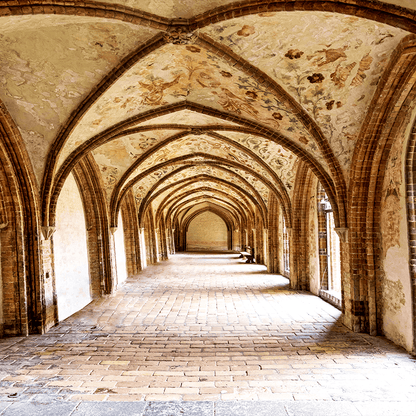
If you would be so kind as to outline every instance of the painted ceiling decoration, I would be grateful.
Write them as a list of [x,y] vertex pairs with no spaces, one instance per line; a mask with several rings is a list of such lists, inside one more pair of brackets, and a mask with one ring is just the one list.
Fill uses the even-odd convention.
[[[205,176],[197,176],[198,183],[193,180],[188,180],[181,182],[180,186],[171,190],[168,195],[165,196],[162,201],[158,204],[159,201],[155,198],[155,202],[153,205],[154,208],[165,209],[172,199],[176,197],[177,191],[181,191],[181,194],[186,191],[192,189],[196,189],[203,184],[219,190],[234,196],[238,194],[239,199],[248,203],[255,203],[259,205],[263,204],[263,209],[265,209],[264,203],[257,195],[253,195],[255,200],[248,201],[246,195],[250,195],[250,190],[231,184],[225,181],[216,179],[211,177],[209,177]],[[159,195],[162,197],[164,195]],[[149,203],[152,201],[148,201]]]
[[221,210],[233,220],[258,211],[266,224],[272,194],[278,199],[290,226],[298,167],[306,164],[318,178],[328,194],[338,226],[346,223],[344,202],[347,198],[354,155],[359,144],[367,115],[378,98],[380,81],[400,47],[416,33],[416,3],[412,0],[392,0],[365,2],[361,0],[248,1],[218,0],[114,0],[78,1],[20,0],[0,3],[0,100],[14,121],[25,145],[42,198],[43,226],[53,226],[57,198],[66,179],[79,162],[87,158],[92,161],[112,219],[112,226],[117,226],[118,210],[125,196],[131,193],[141,216],[151,211],[159,221],[169,215],[179,218],[202,209]]
[[238,175],[232,175],[230,171],[224,170],[226,173],[223,178],[219,179],[218,174],[222,173],[220,169],[216,168],[214,175],[205,174],[203,173],[195,175],[195,172],[188,169],[172,176],[173,180],[171,184],[167,181],[162,185],[166,185],[158,191],[160,185],[146,195],[147,200],[146,203],[150,203],[154,200],[153,206],[159,206],[159,201],[161,202],[170,195],[174,195],[188,183],[203,180],[210,180],[222,186],[226,185],[230,187],[234,187],[241,190],[247,194],[250,194],[255,197],[259,204],[267,205],[259,192],[248,183],[239,178]]
[[175,212],[187,208],[194,206],[198,202],[202,200],[206,201],[221,202],[224,206],[229,205],[235,207],[236,210],[240,212],[240,216],[242,216],[242,212],[246,213],[249,212],[253,212],[250,207],[238,200],[237,200],[232,196],[228,196],[224,199],[225,195],[219,191],[213,189],[208,187],[201,187],[196,190],[188,192],[184,194],[183,200],[179,201],[175,201],[178,203],[172,205],[167,211],[167,215],[169,218],[171,213],[174,218]]

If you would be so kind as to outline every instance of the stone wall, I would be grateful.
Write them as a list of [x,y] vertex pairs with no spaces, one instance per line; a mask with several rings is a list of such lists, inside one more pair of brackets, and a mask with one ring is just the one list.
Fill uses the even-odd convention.
[[196,217],[190,224],[187,235],[187,251],[198,250],[227,250],[227,229],[223,220],[217,215],[211,212],[204,212]]

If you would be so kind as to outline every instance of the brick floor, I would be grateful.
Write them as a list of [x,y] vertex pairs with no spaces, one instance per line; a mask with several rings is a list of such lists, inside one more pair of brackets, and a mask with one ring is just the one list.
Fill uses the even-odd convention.
[[[114,296],[99,299],[43,335],[0,340],[0,402],[47,401],[83,402],[88,401],[199,401],[203,402],[248,401],[298,403],[319,402],[346,402],[361,406],[358,415],[371,415],[372,404],[381,408],[373,416],[384,414],[383,410],[401,403],[408,409],[416,408],[416,368],[414,358],[384,338],[351,332],[341,324],[339,311],[319,298],[306,292],[290,290],[286,279],[278,275],[267,274],[264,266],[246,264],[235,255],[197,254],[178,254],[168,261],[148,267],[145,271],[127,281]],[[402,410],[400,416],[414,415],[411,410]]]

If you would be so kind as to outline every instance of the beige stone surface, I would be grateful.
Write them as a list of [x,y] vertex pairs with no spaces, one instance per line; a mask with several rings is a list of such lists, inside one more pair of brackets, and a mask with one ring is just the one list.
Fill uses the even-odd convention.
[[[414,400],[415,382],[415,364],[410,355],[384,338],[349,332],[339,321],[340,312],[320,299],[306,292],[289,290],[287,278],[266,273],[264,266],[244,264],[236,255],[201,254],[175,255],[171,260],[148,268],[132,278],[113,296],[97,300],[44,335],[36,335],[23,339],[0,339],[0,378],[3,384],[0,392],[5,395],[24,394],[34,385],[42,386],[43,395],[72,401],[197,400],[349,401],[353,400],[394,402]],[[7,365],[16,375],[12,377],[1,371]]]

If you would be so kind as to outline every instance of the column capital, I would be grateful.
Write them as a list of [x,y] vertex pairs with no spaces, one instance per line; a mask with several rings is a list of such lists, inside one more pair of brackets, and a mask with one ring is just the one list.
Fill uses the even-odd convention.
[[49,240],[56,230],[56,227],[48,226],[42,226],[41,229],[43,236],[45,240]]
[[339,227],[341,228],[336,228],[334,229],[338,236],[340,240],[344,243],[346,243],[348,240],[348,232],[349,228],[345,227]]

